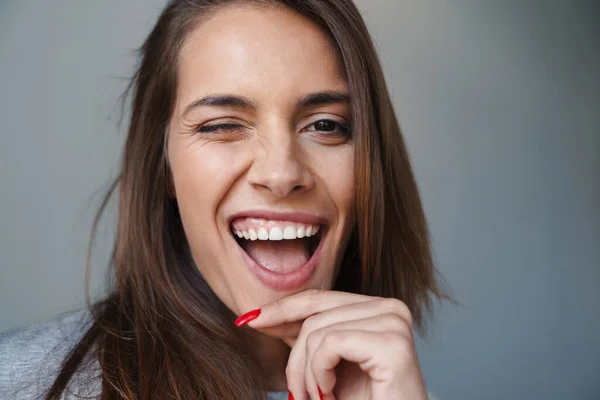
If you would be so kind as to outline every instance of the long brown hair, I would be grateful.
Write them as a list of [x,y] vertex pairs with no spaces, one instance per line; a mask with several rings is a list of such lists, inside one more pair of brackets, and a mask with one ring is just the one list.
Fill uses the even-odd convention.
[[421,327],[425,312],[430,307],[431,295],[442,297],[433,265],[426,222],[404,142],[395,116],[375,49],[359,12],[351,0],[171,0],[141,48],[141,62],[130,84],[132,113],[119,176],[106,198],[98,218],[112,193],[119,188],[118,224],[112,260],[113,288],[107,299],[91,307],[93,318],[91,327],[63,363],[61,371],[47,395],[47,399],[58,399],[90,353],[101,366],[102,399],[146,399],[150,398],[201,399],[265,399],[266,385],[261,369],[244,344],[244,339],[233,323],[234,316],[212,292],[192,260],[176,204],[169,190],[169,168],[165,152],[165,136],[175,101],[177,86],[177,60],[180,49],[190,31],[220,8],[231,4],[248,2],[288,7],[307,17],[327,32],[336,44],[345,69],[351,100],[356,179],[356,226],[348,245],[335,289],[377,296],[398,298],[409,306],[417,327]]

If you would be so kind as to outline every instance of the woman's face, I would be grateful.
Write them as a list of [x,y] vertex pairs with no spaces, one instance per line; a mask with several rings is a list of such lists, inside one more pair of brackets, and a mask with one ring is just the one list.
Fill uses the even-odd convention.
[[171,120],[168,139],[168,154],[176,196],[184,227],[196,264],[212,289],[233,312],[240,313],[293,293],[309,288],[331,289],[353,224],[354,195],[353,144],[349,130],[350,116],[347,85],[339,58],[329,38],[308,19],[283,7],[233,6],[221,10],[197,27],[186,40],[179,59],[177,103]]

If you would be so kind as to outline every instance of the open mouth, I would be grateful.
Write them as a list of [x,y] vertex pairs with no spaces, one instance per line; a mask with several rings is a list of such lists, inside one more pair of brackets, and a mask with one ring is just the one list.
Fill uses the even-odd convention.
[[277,274],[287,275],[293,273],[309,263],[313,258],[324,236],[325,226],[321,224],[309,224],[286,221],[277,221],[254,218],[237,218],[231,222],[230,228],[233,236],[240,247],[252,261],[262,268]]

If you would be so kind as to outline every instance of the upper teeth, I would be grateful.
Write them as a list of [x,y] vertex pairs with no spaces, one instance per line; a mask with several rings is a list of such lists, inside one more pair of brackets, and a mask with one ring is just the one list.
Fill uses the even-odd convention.
[[270,240],[277,241],[286,239],[287,240],[314,236],[319,231],[320,225],[310,225],[304,224],[292,223],[272,227],[268,230],[263,225],[256,228],[251,228],[240,230],[234,229],[234,233],[240,238],[248,239],[253,241],[256,240]]

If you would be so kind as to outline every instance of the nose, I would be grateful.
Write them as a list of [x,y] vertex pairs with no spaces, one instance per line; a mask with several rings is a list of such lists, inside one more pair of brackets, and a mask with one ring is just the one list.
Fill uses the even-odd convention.
[[291,136],[286,133],[285,135],[277,135],[277,138],[261,142],[256,148],[253,162],[248,172],[247,178],[250,185],[264,191],[268,191],[273,195],[279,198],[284,198],[293,194],[304,192],[310,190],[314,185],[314,177],[301,159],[301,153]]

